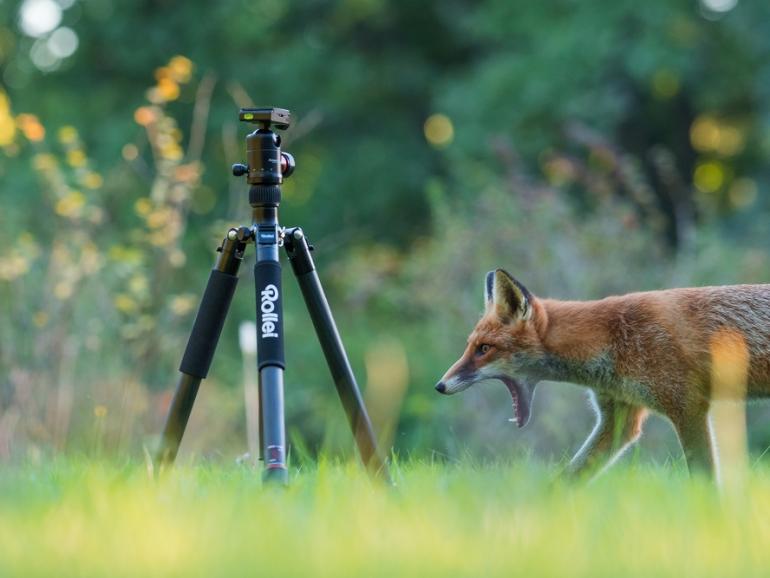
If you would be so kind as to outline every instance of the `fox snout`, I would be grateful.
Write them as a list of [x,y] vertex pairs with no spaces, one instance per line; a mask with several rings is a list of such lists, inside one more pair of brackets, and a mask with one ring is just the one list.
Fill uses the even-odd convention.
[[476,381],[471,381],[462,383],[458,383],[454,381],[447,382],[441,379],[435,386],[436,391],[442,394],[447,395],[451,395],[457,393],[466,389],[472,385]]
[[478,372],[471,369],[465,359],[463,357],[451,367],[438,382],[435,386],[436,391],[445,395],[450,395],[465,390],[479,380]]

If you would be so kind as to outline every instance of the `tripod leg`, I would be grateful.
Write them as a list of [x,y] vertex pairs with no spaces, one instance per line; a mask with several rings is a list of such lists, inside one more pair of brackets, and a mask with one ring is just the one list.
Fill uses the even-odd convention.
[[301,229],[295,228],[286,231],[285,244],[292,266],[337,390],[351,427],[363,462],[372,475],[391,483],[386,462],[379,453],[373,428],[340,337],[310,254],[310,249]]
[[207,375],[237,282],[237,272],[242,261],[245,244],[244,232],[249,229],[231,229],[219,249],[220,253],[216,266],[211,272],[187,345],[180,367],[181,377],[168,414],[156,460],[161,470],[173,463],[179,447],[201,382]]

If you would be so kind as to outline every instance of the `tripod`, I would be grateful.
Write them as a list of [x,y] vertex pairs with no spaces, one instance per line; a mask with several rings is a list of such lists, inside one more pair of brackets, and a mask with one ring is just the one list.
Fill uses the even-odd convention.
[[259,406],[260,460],[264,461],[263,479],[267,482],[288,483],[284,414],[284,354],[280,246],[285,249],[298,283],[351,428],[362,460],[372,476],[389,481],[386,462],[378,451],[371,423],[310,254],[312,249],[300,227],[286,229],[279,226],[278,213],[283,178],[290,176],[295,167],[293,156],[280,150],[281,138],[271,128],[286,129],[290,124],[289,110],[274,108],[240,109],[239,120],[259,125],[257,129],[246,137],[248,164],[233,164],[233,175],[246,177],[250,185],[249,202],[253,209],[253,226],[230,229],[218,250],[219,256],[207,283],[180,366],[181,377],[168,414],[156,460],[162,469],[173,464],[201,382],[207,375],[238,279],[237,274],[248,244],[256,245],[255,283],[256,289],[259,386]]

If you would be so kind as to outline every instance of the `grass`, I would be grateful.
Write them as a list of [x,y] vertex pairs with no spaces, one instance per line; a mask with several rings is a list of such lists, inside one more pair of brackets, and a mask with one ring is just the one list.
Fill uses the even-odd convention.
[[690,481],[680,472],[663,469],[618,468],[590,485],[551,484],[552,472],[528,463],[483,466],[410,463],[396,467],[397,488],[372,486],[357,466],[322,463],[310,471],[295,472],[289,489],[262,488],[257,472],[245,466],[179,468],[159,482],[150,480],[140,467],[84,462],[60,461],[44,466],[5,467],[0,473],[0,576],[421,576],[720,576],[761,576],[770,568],[770,473],[755,471],[741,495],[725,498],[705,481]]

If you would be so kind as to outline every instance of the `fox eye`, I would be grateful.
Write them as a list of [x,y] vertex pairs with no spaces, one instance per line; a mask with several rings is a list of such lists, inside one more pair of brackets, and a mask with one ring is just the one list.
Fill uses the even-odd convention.
[[477,350],[477,354],[480,355],[484,355],[488,352],[489,352],[492,347],[491,345],[487,344],[482,344],[478,346]]

